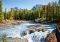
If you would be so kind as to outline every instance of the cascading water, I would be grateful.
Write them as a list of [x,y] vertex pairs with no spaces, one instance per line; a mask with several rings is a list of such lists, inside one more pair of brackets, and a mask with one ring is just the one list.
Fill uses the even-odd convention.
[[[55,28],[52,24],[52,27],[51,25],[47,25],[37,24],[27,23],[23,23],[19,25],[14,25],[8,28],[9,29],[0,30],[0,35],[2,35],[5,33],[7,34],[7,37],[17,38],[15,37],[20,38],[24,38],[28,39],[28,42],[44,42],[46,40],[43,38],[46,38],[47,34],[51,33],[54,29]],[[28,34],[27,33],[24,37],[23,33],[31,27],[36,26],[36,25],[40,25],[41,29],[43,27],[44,30],[46,27],[46,31],[42,32],[42,31],[37,32],[36,30],[34,33]],[[52,29],[47,29],[47,28],[51,28]],[[42,25],[42,26],[41,27],[41,25]],[[6,28],[7,28],[7,27],[6,26]],[[28,27],[29,27],[29,28],[28,29]],[[2,36],[0,36],[0,37],[1,37]]]

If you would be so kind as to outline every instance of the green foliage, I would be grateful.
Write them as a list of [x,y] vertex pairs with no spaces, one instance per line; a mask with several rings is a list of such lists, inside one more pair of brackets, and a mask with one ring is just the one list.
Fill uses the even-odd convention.
[[7,18],[7,14],[6,10],[8,9],[5,9],[4,16],[5,21]]
[[8,12],[7,13],[5,16],[8,18],[5,19],[12,20],[13,20],[14,16],[12,7],[11,10]]
[[4,17],[2,11],[2,1],[0,1],[0,23],[3,21]]
[[[41,20],[48,20],[48,21],[51,21],[53,19],[53,20],[56,19],[57,17],[60,17],[60,5],[57,4],[57,2],[48,3],[48,5],[37,5],[32,8],[31,10],[28,10],[28,9],[18,9],[18,7],[15,7],[15,8],[11,8],[11,10],[7,12],[6,12],[6,9],[5,9],[5,12],[2,12],[2,1],[0,1],[0,22],[2,22],[3,19],[8,19],[8,20],[34,20],[39,18],[41,18]],[[4,14],[3,14],[4,13]]]
[[42,12],[42,17],[46,18],[46,20],[50,21],[53,20],[51,19],[56,20],[57,17],[60,17],[60,12],[59,14],[60,10],[59,11],[60,7],[56,2],[51,2],[53,3],[50,3],[47,5],[42,6],[42,10],[41,14]]
[[4,17],[4,16],[1,12],[0,14],[0,23],[3,21]]

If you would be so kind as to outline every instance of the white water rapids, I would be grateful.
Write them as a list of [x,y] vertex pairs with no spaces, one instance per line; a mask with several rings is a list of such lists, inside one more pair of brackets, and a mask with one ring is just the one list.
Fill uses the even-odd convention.
[[[9,37],[16,38],[14,37],[21,38],[27,38],[28,40],[28,42],[44,42],[45,39],[43,38],[46,38],[47,34],[51,33],[54,29],[55,28],[54,25],[47,25],[39,24],[27,23],[23,23],[19,25],[14,25],[10,27],[7,28],[9,29],[0,30],[0,37],[4,34],[6,33],[8,38]],[[47,30],[43,32],[41,31],[39,32],[35,31],[34,33],[28,34],[24,36],[22,36],[23,34],[22,33],[28,29],[29,29],[28,26],[30,26],[30,27],[35,25],[42,25],[40,26],[46,28],[50,28],[51,29],[47,29]]]

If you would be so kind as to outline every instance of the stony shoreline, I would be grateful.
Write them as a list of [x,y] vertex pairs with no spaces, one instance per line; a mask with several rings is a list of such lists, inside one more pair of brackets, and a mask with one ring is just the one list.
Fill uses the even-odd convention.
[[8,20],[4,20],[1,24],[0,22],[0,27],[8,27],[12,25],[16,25],[20,24],[24,22],[28,22],[29,21],[19,20],[11,20],[13,21]]

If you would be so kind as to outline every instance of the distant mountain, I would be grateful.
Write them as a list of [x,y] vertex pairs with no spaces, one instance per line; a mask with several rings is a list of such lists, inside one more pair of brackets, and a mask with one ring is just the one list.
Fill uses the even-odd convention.
[[32,10],[36,10],[42,8],[42,5],[35,5],[32,9]]

